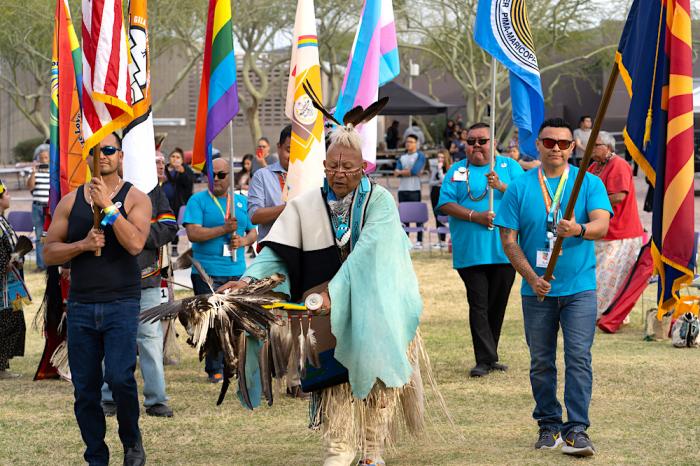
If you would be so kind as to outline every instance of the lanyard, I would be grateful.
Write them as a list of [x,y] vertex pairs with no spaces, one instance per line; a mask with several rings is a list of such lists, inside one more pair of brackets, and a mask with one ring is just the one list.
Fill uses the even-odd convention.
[[229,218],[230,214],[230,209],[231,199],[229,194],[227,194],[226,210],[224,212],[224,210],[219,202],[218,198],[216,198],[209,190],[209,193],[216,206],[218,207],[225,221]]
[[278,172],[277,174],[280,186],[282,192],[284,192],[286,179],[286,173],[280,173]]
[[568,179],[569,171],[568,165],[561,177],[555,192],[553,195],[548,181],[544,175],[541,166],[538,170],[538,175],[547,213],[547,222],[554,222],[556,217],[557,223],[561,216],[560,209],[561,200],[566,183]]

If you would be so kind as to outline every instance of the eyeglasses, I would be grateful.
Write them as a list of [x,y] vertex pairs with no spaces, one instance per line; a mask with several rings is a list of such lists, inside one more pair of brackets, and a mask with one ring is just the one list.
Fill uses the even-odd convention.
[[343,176],[349,177],[354,176],[361,172],[362,172],[363,168],[359,167],[360,168],[349,170],[340,170],[325,168],[325,173],[329,176]]
[[556,144],[560,150],[565,150],[571,147],[574,141],[570,140],[558,140],[551,138],[541,138],[540,140],[545,148],[550,149],[554,148]]
[[214,177],[217,179],[221,180],[225,180],[229,173],[224,171],[219,171],[221,172],[216,172],[214,173]]
[[488,138],[467,138],[466,143],[470,146],[474,146],[478,142],[479,145],[482,146],[486,145],[490,139]]
[[[121,151],[121,149],[114,146],[104,146],[99,148],[100,152],[105,155],[107,156],[111,156],[118,152],[119,151]],[[94,150],[97,148],[93,148],[90,152],[91,155],[94,155]]]

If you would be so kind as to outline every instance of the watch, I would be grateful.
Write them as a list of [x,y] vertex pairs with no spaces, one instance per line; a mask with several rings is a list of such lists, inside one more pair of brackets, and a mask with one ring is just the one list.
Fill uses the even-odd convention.
[[250,284],[253,280],[253,278],[249,276],[244,276],[246,277],[243,277],[239,280],[248,284]]
[[585,224],[580,224],[581,228],[581,232],[577,235],[578,238],[585,239],[584,237],[586,232],[586,228]]

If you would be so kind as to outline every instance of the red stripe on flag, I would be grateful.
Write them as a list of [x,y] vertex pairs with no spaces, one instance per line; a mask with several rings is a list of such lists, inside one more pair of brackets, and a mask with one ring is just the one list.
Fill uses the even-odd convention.
[[[121,37],[118,27],[118,23],[120,23],[121,11],[117,12],[115,2],[115,10],[113,13],[113,21],[110,28],[111,38],[110,55],[104,83],[104,93],[108,95],[117,95],[119,82],[119,74],[120,70],[119,67],[121,47],[120,41]],[[112,118],[117,117],[111,111]]]

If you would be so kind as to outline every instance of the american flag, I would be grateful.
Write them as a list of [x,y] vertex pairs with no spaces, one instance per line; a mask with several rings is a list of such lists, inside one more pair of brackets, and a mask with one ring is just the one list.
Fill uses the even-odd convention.
[[129,52],[124,25],[121,0],[82,0],[83,74],[83,125],[82,132],[85,143],[83,149],[84,156],[107,135],[127,125],[133,117],[131,90],[128,66],[129,62]]

